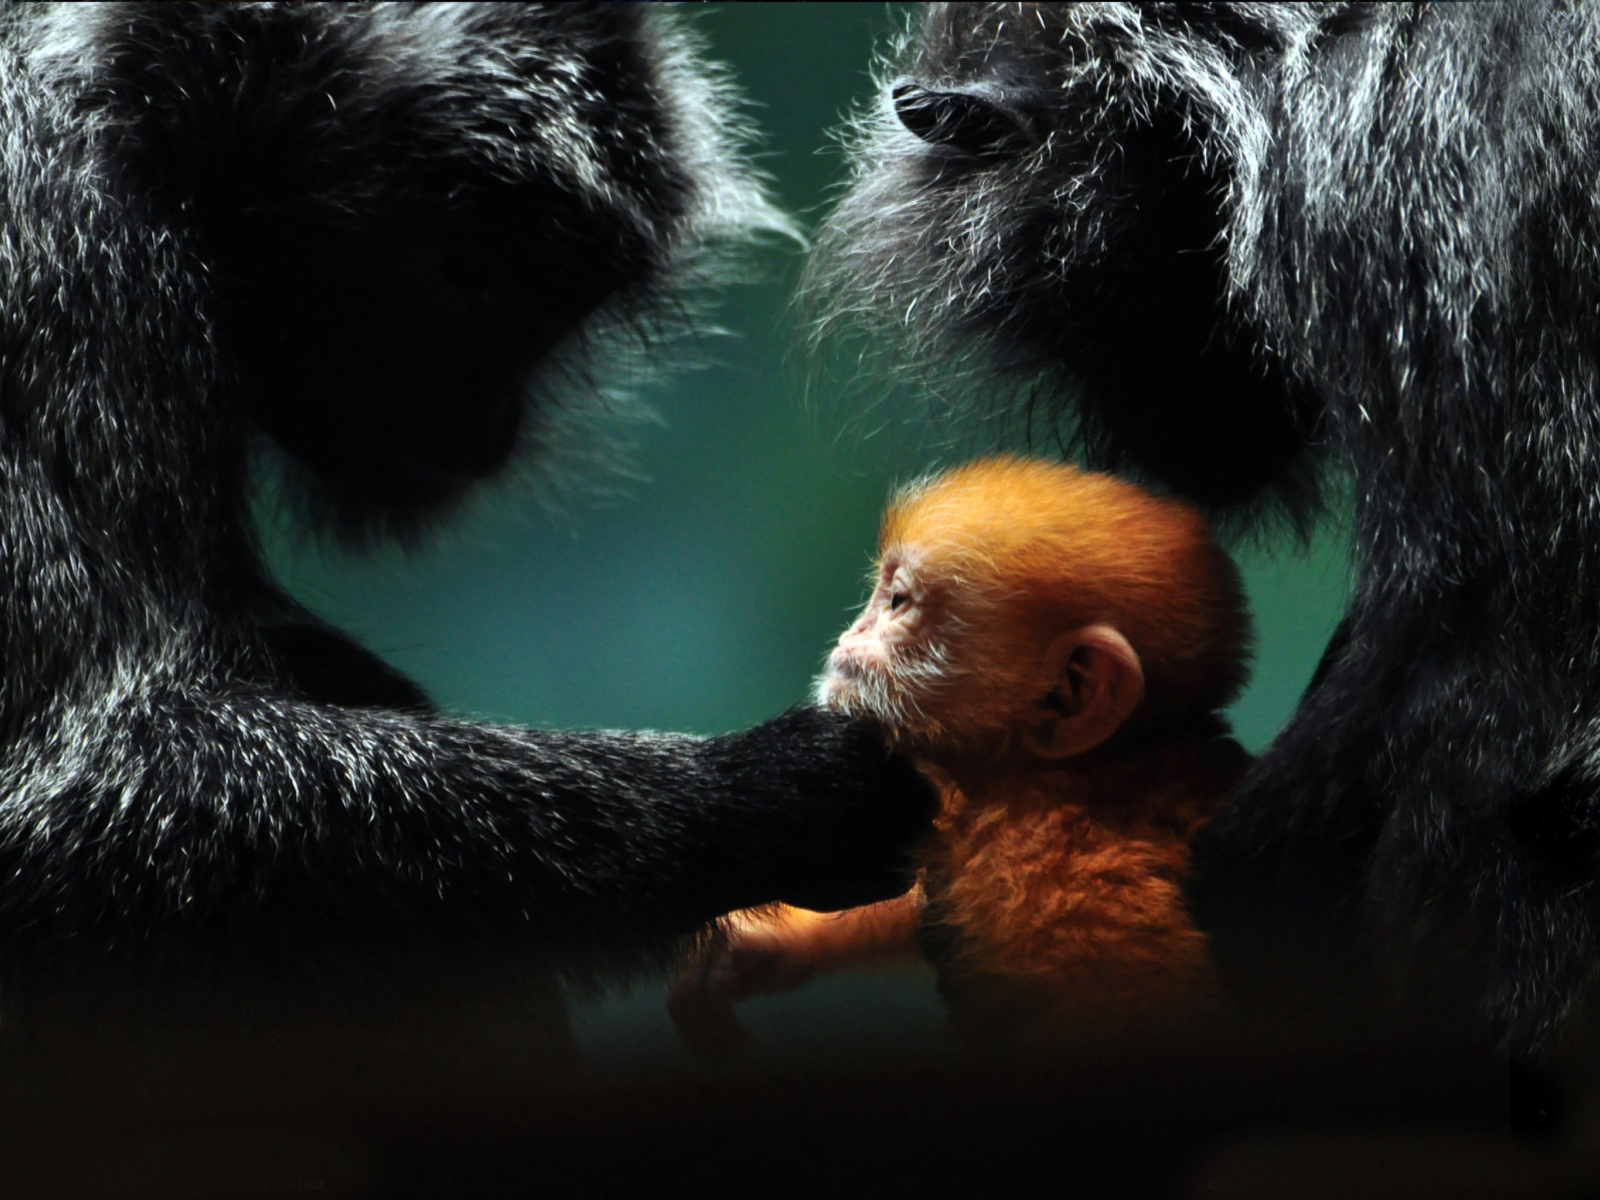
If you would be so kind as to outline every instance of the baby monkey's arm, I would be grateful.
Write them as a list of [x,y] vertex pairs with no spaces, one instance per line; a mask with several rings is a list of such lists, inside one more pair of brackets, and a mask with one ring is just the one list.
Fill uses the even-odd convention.
[[669,989],[668,1009],[678,1031],[691,1050],[707,1057],[724,1056],[742,1047],[750,1038],[735,1018],[734,1004],[747,997],[791,990],[828,971],[916,954],[916,934],[923,894],[919,885],[901,897],[836,913],[820,913],[783,905],[737,911],[724,919],[719,937],[695,956]]

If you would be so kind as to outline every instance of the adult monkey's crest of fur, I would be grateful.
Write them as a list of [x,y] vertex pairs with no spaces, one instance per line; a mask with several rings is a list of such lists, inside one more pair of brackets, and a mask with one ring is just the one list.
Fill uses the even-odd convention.
[[[1193,901],[1225,957],[1243,944],[1238,930],[1310,913],[1388,948],[1419,996],[1524,1054],[1547,1048],[1591,995],[1600,951],[1597,725],[1599,721],[1600,510],[1600,209],[1600,22],[1593,7],[1534,2],[1478,5],[947,5],[928,10],[900,48],[854,138],[854,185],[822,235],[811,287],[825,329],[856,328],[919,365],[957,363],[980,401],[1011,377],[1051,417],[1080,419],[1092,460],[1152,478],[1215,509],[1313,511],[1318,458],[1346,458],[1353,473],[1359,567],[1350,611],[1299,711],[1197,850]],[[1281,929],[1264,940],[1282,950],[1298,940]]]

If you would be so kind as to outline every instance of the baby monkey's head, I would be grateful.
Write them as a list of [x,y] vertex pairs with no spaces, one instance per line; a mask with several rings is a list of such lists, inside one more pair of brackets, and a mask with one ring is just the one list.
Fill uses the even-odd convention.
[[1231,701],[1246,677],[1251,633],[1238,571],[1193,508],[1107,476],[1045,461],[1000,457],[975,462],[903,488],[884,517],[873,593],[859,619],[841,636],[817,685],[817,701],[836,710],[880,721],[901,748],[933,761],[1018,747],[1034,755],[1055,759],[1095,748],[1136,714],[1141,723],[1186,712],[1211,712]]

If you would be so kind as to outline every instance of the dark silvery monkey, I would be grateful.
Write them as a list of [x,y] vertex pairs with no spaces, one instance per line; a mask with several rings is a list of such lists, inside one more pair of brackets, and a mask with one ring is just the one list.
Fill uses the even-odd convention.
[[1347,467],[1353,479],[1357,573],[1350,608],[1296,714],[1197,845],[1189,900],[1225,968],[1283,1015],[1302,997],[1269,990],[1289,979],[1348,979],[1377,954],[1373,1001],[1397,978],[1407,1011],[1531,1058],[1550,1054],[1591,1006],[1600,954],[1600,475],[1600,215],[1600,15],[1590,6],[1535,2],[1474,5],[1309,4],[962,4],[931,6],[903,42],[855,139],[856,181],[823,235],[811,284],[826,328],[849,325],[917,359],[974,375],[992,412],[996,377],[1011,373],[1024,414],[1079,436],[1091,462],[1158,482],[1221,513],[1279,511],[1302,525],[1317,514],[1319,476]]
[[[181,1030],[238,992],[268,996],[278,1017],[338,995],[340,973],[358,960],[381,980],[338,1017],[357,1032],[376,1003],[411,986],[392,961],[497,963],[511,950],[544,970],[649,963],[723,911],[774,899],[838,908],[903,891],[899,851],[931,816],[932,794],[862,726],[807,708],[728,737],[550,732],[476,724],[432,713],[416,687],[292,603],[264,576],[249,515],[250,466],[257,451],[286,460],[304,512],[353,539],[410,531],[522,452],[536,453],[570,407],[596,403],[586,350],[670,328],[685,286],[713,282],[725,252],[782,223],[742,160],[735,97],[670,14],[629,5],[113,5],[15,6],[0,17],[0,967],[9,1020],[32,1036],[70,1018],[91,1029],[148,993]],[[280,1046],[261,1039],[254,1087],[285,1064]],[[97,1088],[117,1071],[92,1060]]]

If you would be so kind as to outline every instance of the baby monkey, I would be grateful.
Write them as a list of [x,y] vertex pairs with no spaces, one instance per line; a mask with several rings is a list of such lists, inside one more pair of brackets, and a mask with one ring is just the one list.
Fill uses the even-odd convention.
[[902,490],[883,522],[875,586],[863,613],[840,638],[815,689],[821,705],[880,722],[897,748],[912,755],[942,790],[936,833],[921,848],[919,885],[907,897],[831,916],[784,908],[740,913],[674,987],[670,1007],[687,1042],[707,1052],[726,1051],[742,1039],[731,1005],[744,996],[796,986],[819,971],[919,948],[934,964],[956,1033],[972,1045],[1012,1048],[1184,1025],[1216,1005],[1204,941],[1187,916],[1181,893],[1191,840],[1239,782],[1250,761],[1219,713],[1244,684],[1251,634],[1239,573],[1193,508],[1109,477],[1047,462],[1005,457],[975,462]]

